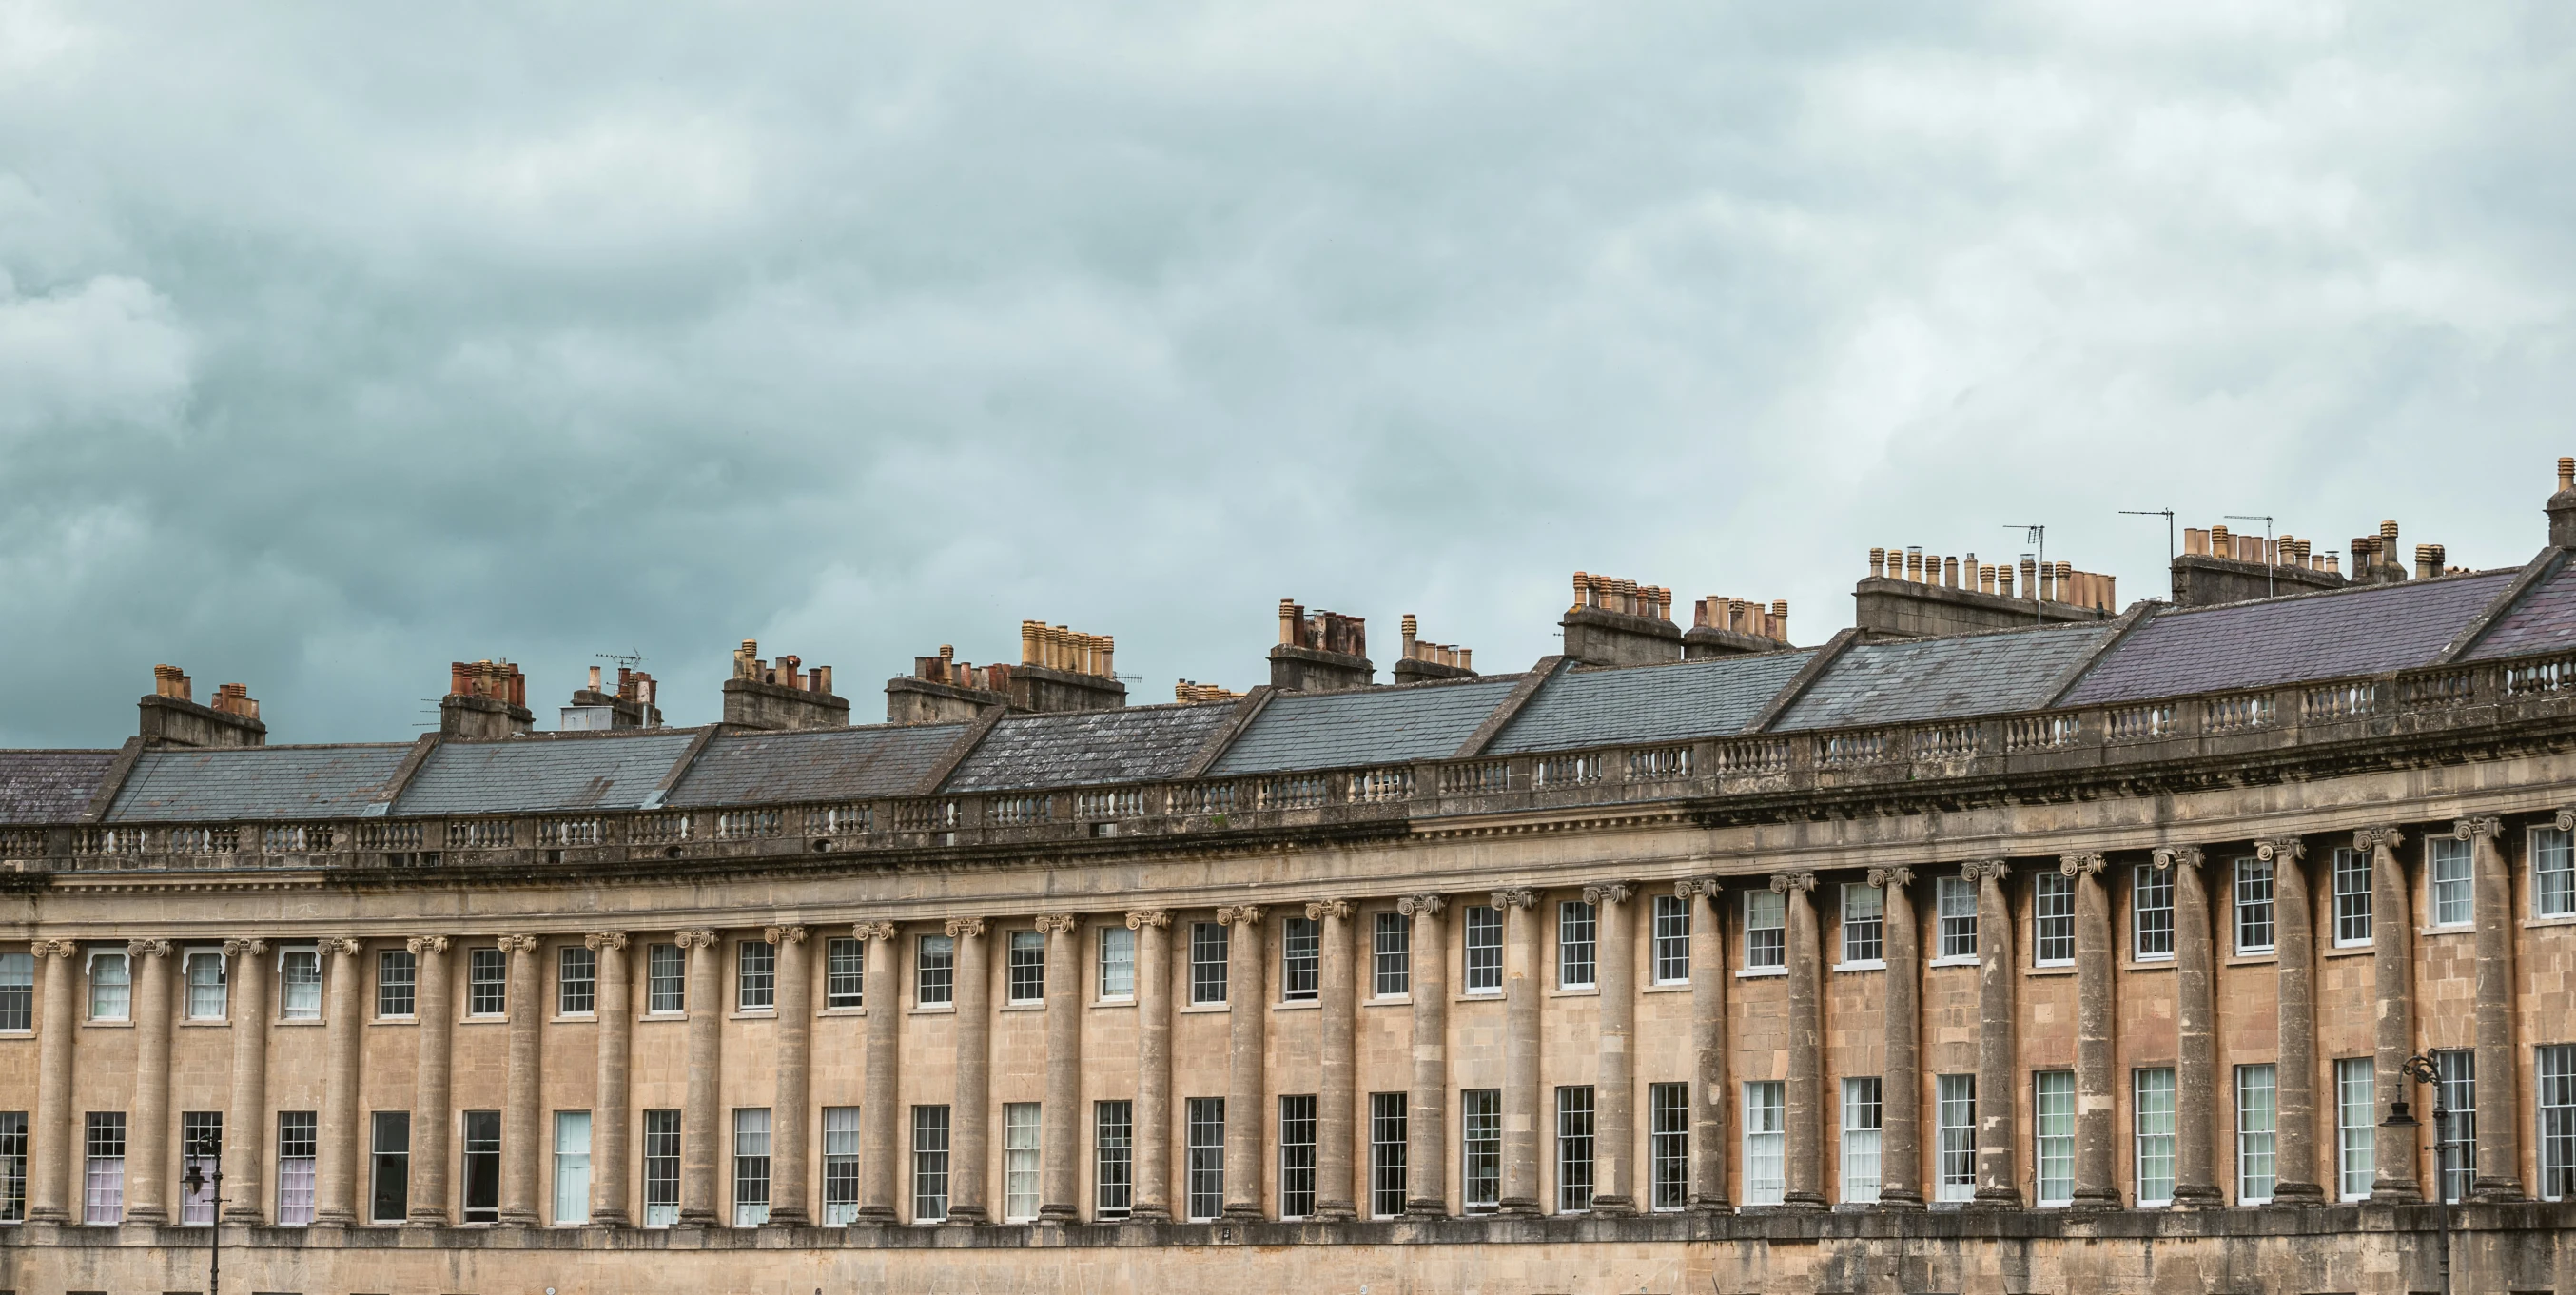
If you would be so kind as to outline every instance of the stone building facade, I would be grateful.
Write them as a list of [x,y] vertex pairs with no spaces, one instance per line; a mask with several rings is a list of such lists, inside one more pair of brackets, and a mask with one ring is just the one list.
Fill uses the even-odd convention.
[[[2459,1290],[2576,1289],[2576,494],[2562,475],[2549,545],[2524,566],[1998,632],[1779,650],[1322,691],[1259,687],[1235,702],[1014,713],[892,726],[641,728],[342,746],[179,745],[167,726],[116,751],[0,752],[0,1291],[200,1291],[219,1248],[225,1289],[298,1292],[1201,1288],[1468,1291],[2408,1291],[2437,1289],[2445,1237]],[[2437,1160],[2418,1054],[2438,1078],[2456,1149]]]

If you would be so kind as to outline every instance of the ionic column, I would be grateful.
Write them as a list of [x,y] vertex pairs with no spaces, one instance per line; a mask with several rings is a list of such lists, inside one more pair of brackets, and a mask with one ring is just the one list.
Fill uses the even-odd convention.
[[534,1226],[542,1221],[538,1208],[541,1078],[541,1032],[544,1010],[540,995],[535,936],[506,934],[497,941],[508,958],[506,993],[508,1070],[505,1079],[502,1140],[502,1180],[498,1222],[507,1225]]
[[1436,894],[1400,898],[1397,911],[1411,918],[1410,1033],[1413,1077],[1407,1124],[1407,1215],[1418,1217],[1443,1217],[1447,1212],[1445,1169],[1447,1161],[1446,970],[1445,901]]
[[1503,1213],[1530,1214],[1538,1212],[1539,1203],[1540,1019],[1541,993],[1538,978],[1538,923],[1533,912],[1537,897],[1527,889],[1494,891],[1489,903],[1503,913],[1505,926],[1505,1010],[1503,1120],[1503,1177],[1499,1208]]
[[2304,869],[2304,841],[2294,836],[2257,843],[2257,856],[2273,864],[2277,985],[2276,1164],[2274,1203],[2285,1205],[2323,1204],[2326,1200],[2319,1176],[2315,1090],[2314,929],[2310,884]]
[[229,1093],[219,1157],[223,1194],[231,1203],[220,1210],[222,1221],[254,1225],[265,1221],[264,1139],[269,996],[266,940],[236,939],[222,943],[228,964],[233,1010],[230,1030],[232,1047]]
[[133,1224],[157,1224],[169,1221],[167,1169],[170,1138],[169,1110],[172,972],[167,959],[173,947],[169,941],[145,939],[128,941],[135,1043],[135,1074],[128,1126],[124,1220]]
[[687,1054],[689,1073],[682,1115],[682,1174],[679,1224],[693,1226],[719,1226],[722,1220],[718,1167],[723,1136],[720,1117],[721,1026],[724,1013],[717,934],[711,929],[679,931],[674,940],[686,953]]
[[2122,1202],[2114,1170],[2114,1090],[2115,970],[2111,943],[2109,902],[2102,879],[2105,861],[2101,854],[2068,854],[2060,857],[2060,873],[2075,880],[2075,952],[2077,976],[2076,1138],[2071,1207],[2081,1209],[2117,1209]]
[[861,923],[854,925],[852,934],[864,943],[862,998],[865,1021],[861,1120],[862,1164],[861,1200],[857,1215],[860,1221],[882,1225],[895,1224],[904,1150],[899,1108],[899,1048],[903,1010],[897,963],[897,929],[891,922]]
[[1691,926],[1691,997],[1693,1056],[1691,1091],[1691,1209],[1700,1212],[1724,1212],[1731,1209],[1725,1183],[1730,1144],[1725,1125],[1727,1075],[1725,1014],[1727,981],[1719,884],[1714,878],[1692,878],[1675,883],[1675,894],[1689,903]]
[[2519,1073],[2513,1014],[2514,992],[2513,924],[2510,871],[2500,845],[2501,820],[2492,816],[2459,820],[2453,831],[2472,842],[2475,937],[2475,1073],[2483,1079],[2477,1090],[2478,1122],[2472,1192],[2479,1199],[2504,1201],[2525,1199],[2519,1175]]
[[1317,1122],[1316,1218],[1345,1219],[1355,1216],[1353,1153],[1355,1114],[1354,1028],[1355,1008],[1354,965],[1350,924],[1353,908],[1347,901],[1333,900],[1306,904],[1305,915],[1319,922],[1319,1047],[1320,1073]]
[[2018,1209],[2023,1203],[2013,1166],[2018,1063],[2016,1042],[2014,945],[2011,915],[2002,883],[2010,868],[2006,860],[1992,859],[1966,865],[1965,875],[1978,883],[1979,984],[1978,1119],[1976,1158],[1978,1184],[1971,1205],[1981,1208]]
[[1040,1116],[1043,1144],[1040,1222],[1074,1223],[1080,1219],[1079,1159],[1082,1142],[1082,1070],[1083,978],[1080,965],[1080,922],[1074,914],[1039,916],[1037,928],[1046,934],[1048,945],[1043,992],[1045,997],[1046,1070],[1045,1105]]
[[79,946],[69,940],[36,940],[31,947],[43,977],[42,1014],[38,1022],[38,1087],[29,1158],[28,1217],[29,1222],[70,1223],[70,1170],[75,1133],[71,1124],[74,1047],[78,1027],[74,989],[81,971],[76,962]]
[[2153,865],[2174,873],[2176,1014],[2177,1030],[2174,1178],[2172,1204],[2179,1208],[2211,1208],[2225,1203],[2216,1179],[2213,1149],[2217,1126],[2214,1024],[2214,952],[2210,910],[2202,868],[2205,856],[2196,846],[2156,850]]
[[1919,980],[1922,962],[1918,947],[1919,927],[1909,888],[1913,876],[1909,867],[1871,868],[1868,883],[1883,890],[1882,925],[1884,972],[1884,1068],[1882,1074],[1881,1183],[1878,1208],[1884,1211],[1923,1209],[1920,1129],[1923,1086],[1921,1082]]
[[596,1108],[592,1123],[592,1175],[589,1219],[592,1227],[629,1227],[628,1166],[632,1005],[626,935],[622,931],[586,934],[583,944],[597,954]]
[[1264,1078],[1267,1004],[1264,971],[1264,949],[1258,932],[1263,910],[1255,905],[1218,908],[1217,921],[1230,927],[1228,983],[1230,1055],[1225,1134],[1225,1217],[1248,1220],[1262,1218],[1262,1190],[1266,1123]]
[[453,1018],[446,954],[449,941],[444,935],[408,938],[405,945],[415,958],[415,1007],[417,1056],[414,1105],[411,1119],[410,1190],[407,1226],[446,1226],[450,1221],[447,1205],[451,1037]]
[[954,940],[954,1090],[952,1114],[952,1146],[948,1224],[963,1226],[981,1225],[990,1219],[986,1205],[989,1171],[989,1078],[991,1011],[989,999],[989,958],[985,943],[985,923],[983,918],[948,919],[944,929]]
[[772,1105],[771,1200],[766,1223],[780,1227],[806,1226],[811,1220],[808,1205],[808,1141],[807,1118],[809,1106],[812,1012],[810,1001],[811,982],[807,929],[801,926],[766,927],[764,937],[776,950],[775,1006],[778,1044],[777,1076]]
[[326,1070],[323,1101],[317,1128],[315,1225],[345,1227],[356,1223],[355,1193],[360,1102],[360,1043],[364,1028],[361,944],[353,938],[328,938],[318,942],[318,957],[327,960]]
[[[2371,852],[2373,863],[2373,973],[2376,1004],[2375,1055],[2377,1110],[2387,1113],[2395,1102],[2413,1100],[2413,1082],[2403,1073],[2404,1062],[2413,1054],[2411,896],[2403,866],[2395,853],[2404,836],[2394,825],[2356,831],[2353,848]],[[2370,1199],[2376,1202],[2417,1202],[2423,1198],[2416,1175],[2418,1151],[2414,1129],[2380,1127],[2375,1133],[2374,1180]]]
[[1789,1021],[1784,1113],[1787,1131],[1784,1176],[1783,1209],[1827,1209],[1822,1177],[1824,1122],[1822,1067],[1820,956],[1817,916],[1811,895],[1818,881],[1812,872],[1774,874],[1770,879],[1771,890],[1786,896]]
[[1172,1018],[1169,914],[1162,910],[1139,910],[1126,913],[1125,924],[1137,934],[1136,1004],[1139,1069],[1132,1128],[1134,1180],[1130,1219],[1140,1222],[1168,1221],[1171,1184],[1171,1044]]
[[1599,996],[1598,1069],[1596,1079],[1594,1212],[1607,1215],[1633,1214],[1638,1208],[1634,1106],[1635,961],[1634,913],[1626,906],[1634,891],[1625,884],[1612,883],[1585,887],[1584,901],[1595,906],[1597,939],[1596,982]]

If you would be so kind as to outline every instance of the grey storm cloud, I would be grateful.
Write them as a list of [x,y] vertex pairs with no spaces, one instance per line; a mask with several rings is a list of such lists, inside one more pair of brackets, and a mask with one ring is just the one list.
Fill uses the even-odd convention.
[[2518,563],[2539,545],[2550,459],[2575,450],[2576,20],[2564,6],[1306,4],[1046,6],[82,6],[27,0],[0,9],[0,731],[8,744],[112,745],[158,660],[251,686],[280,741],[404,738],[458,658],[517,659],[549,704],[604,652],[641,650],[677,723],[709,720],[734,639],[833,665],[864,716],[874,682],[945,642],[971,660],[1010,659],[1023,616],[1117,635],[1133,698],[1162,698],[1175,678],[1255,683],[1279,596],[1371,617],[1390,651],[1398,613],[1504,670],[1543,654],[1578,567],[1702,593],[1789,600],[1802,642],[1849,622],[1848,590],[1872,543],[2013,554],[2021,521],[2048,523],[2051,556],[2120,575],[2123,598],[2162,593],[2163,527],[2120,508],[2264,514],[2329,548],[2391,516],[2470,565]]

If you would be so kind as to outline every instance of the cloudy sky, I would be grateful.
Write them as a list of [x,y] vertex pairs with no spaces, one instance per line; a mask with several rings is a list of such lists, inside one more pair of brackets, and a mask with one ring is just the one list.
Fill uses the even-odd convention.
[[2016,554],[2023,521],[2048,524],[2051,556],[2118,575],[2123,599],[2163,592],[2164,528],[2120,508],[2263,514],[2329,548],[2391,516],[2465,565],[2518,564],[2540,545],[2552,462],[2576,439],[2576,11],[2562,5],[2015,5],[1417,4],[590,7],[79,6],[4,0],[0,42],[0,743],[113,745],[161,660],[262,697],[274,742],[408,738],[457,657],[521,661],[545,720],[600,652],[642,651],[674,723],[711,720],[735,639],[832,665],[860,717],[916,653],[1011,660],[1023,616],[1116,635],[1133,698],[1167,700],[1174,678],[1258,683],[1280,596],[1370,617],[1388,664],[1401,612],[1505,671],[1550,651],[1573,569],[1791,604],[1800,642],[1843,626],[1871,544]]

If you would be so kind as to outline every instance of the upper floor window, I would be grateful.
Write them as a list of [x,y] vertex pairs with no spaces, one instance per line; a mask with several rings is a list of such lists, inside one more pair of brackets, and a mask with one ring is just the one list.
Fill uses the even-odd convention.
[[737,1011],[774,1011],[776,1004],[776,946],[765,941],[744,941],[737,944]]
[[1679,895],[1656,896],[1653,905],[1653,937],[1652,960],[1654,983],[1659,985],[1687,983],[1691,975],[1690,951],[1691,915],[1688,901]]
[[1936,879],[1936,902],[1939,926],[1937,958],[1942,959],[1975,959],[1978,955],[1977,883],[1964,877],[1944,876]]
[[1224,1004],[1228,997],[1228,977],[1229,931],[1226,926],[1211,922],[1192,923],[1190,934],[1190,970],[1191,1004]]
[[2033,949],[2035,966],[2071,965],[2075,957],[2075,879],[2053,870],[2035,874],[2033,888]]
[[1595,982],[1596,964],[1597,914],[1595,906],[1585,901],[1562,901],[1559,906],[1558,943],[1560,988],[1592,988]]
[[686,1009],[686,981],[684,952],[675,944],[651,944],[647,950],[647,1011],[651,1014],[679,1013]]
[[2534,828],[2529,837],[2531,870],[2533,877],[2533,914],[2539,917],[2576,916],[2576,848],[2572,848],[2571,837],[2576,835],[2550,827]]
[[34,979],[34,957],[28,953],[0,953],[0,1031],[23,1032],[33,1029]]
[[2333,937],[2336,945],[2342,947],[2366,945],[2373,940],[2372,919],[2373,880],[2371,856],[2367,853],[2345,847],[2334,849],[2331,861]]
[[2269,953],[2274,944],[2273,868],[2269,861],[2256,858],[2239,858],[2235,865],[2235,906],[2236,949],[2239,954]]
[[280,951],[280,1017],[285,1020],[320,1020],[322,981],[318,949],[311,947],[289,947]]
[[1098,946],[1099,972],[1098,996],[1105,1000],[1131,1000],[1135,993],[1135,931],[1123,926],[1100,928]]
[[1282,922],[1282,998],[1286,1001],[1309,1001],[1319,998],[1320,966],[1320,925],[1317,920],[1303,917],[1289,917]]
[[474,948],[469,951],[469,984],[468,1015],[473,1016],[498,1016],[506,1013],[506,984],[507,956],[498,947]]
[[1374,919],[1373,946],[1373,995],[1380,998],[1402,996],[1409,994],[1409,967],[1411,920],[1407,915],[1397,912],[1379,912]]
[[1859,883],[1846,883],[1841,888],[1842,940],[1842,961],[1847,964],[1869,964],[1884,961],[1884,894],[1879,888]]
[[826,947],[826,1009],[854,1009],[863,1006],[865,963],[865,949],[863,941],[848,936],[830,939]]
[[2174,884],[2171,871],[2148,864],[2138,864],[2133,871],[2132,910],[2134,956],[2140,960],[2170,959],[2175,955]]
[[416,957],[405,948],[380,951],[378,963],[378,989],[376,1014],[380,1018],[409,1018],[415,1014],[416,974]]
[[1500,910],[1492,906],[1476,905],[1464,909],[1463,944],[1465,991],[1471,994],[1501,992],[1503,977],[1502,923]]
[[128,954],[122,952],[94,951],[89,954],[90,1019],[94,1021],[123,1021],[131,1018],[131,978]]
[[1044,933],[1034,930],[1012,931],[1008,938],[1007,993],[1009,1003],[1042,1003],[1045,995],[1046,938]]
[[2432,837],[2427,840],[2427,878],[2434,924],[2438,926],[2465,926],[2473,921],[2471,842],[2449,837]]
[[1745,965],[1748,969],[1785,968],[1785,896],[1765,889],[1748,891],[1744,893],[1745,947]]
[[227,1013],[226,970],[225,956],[220,950],[192,950],[185,954],[185,971],[187,992],[186,1015],[190,1020],[222,1020]]
[[596,1007],[597,953],[583,944],[568,944],[558,947],[558,1016],[592,1015]]
[[955,948],[954,937],[943,935],[921,935],[916,946],[916,1006],[948,1005],[953,1004]]

